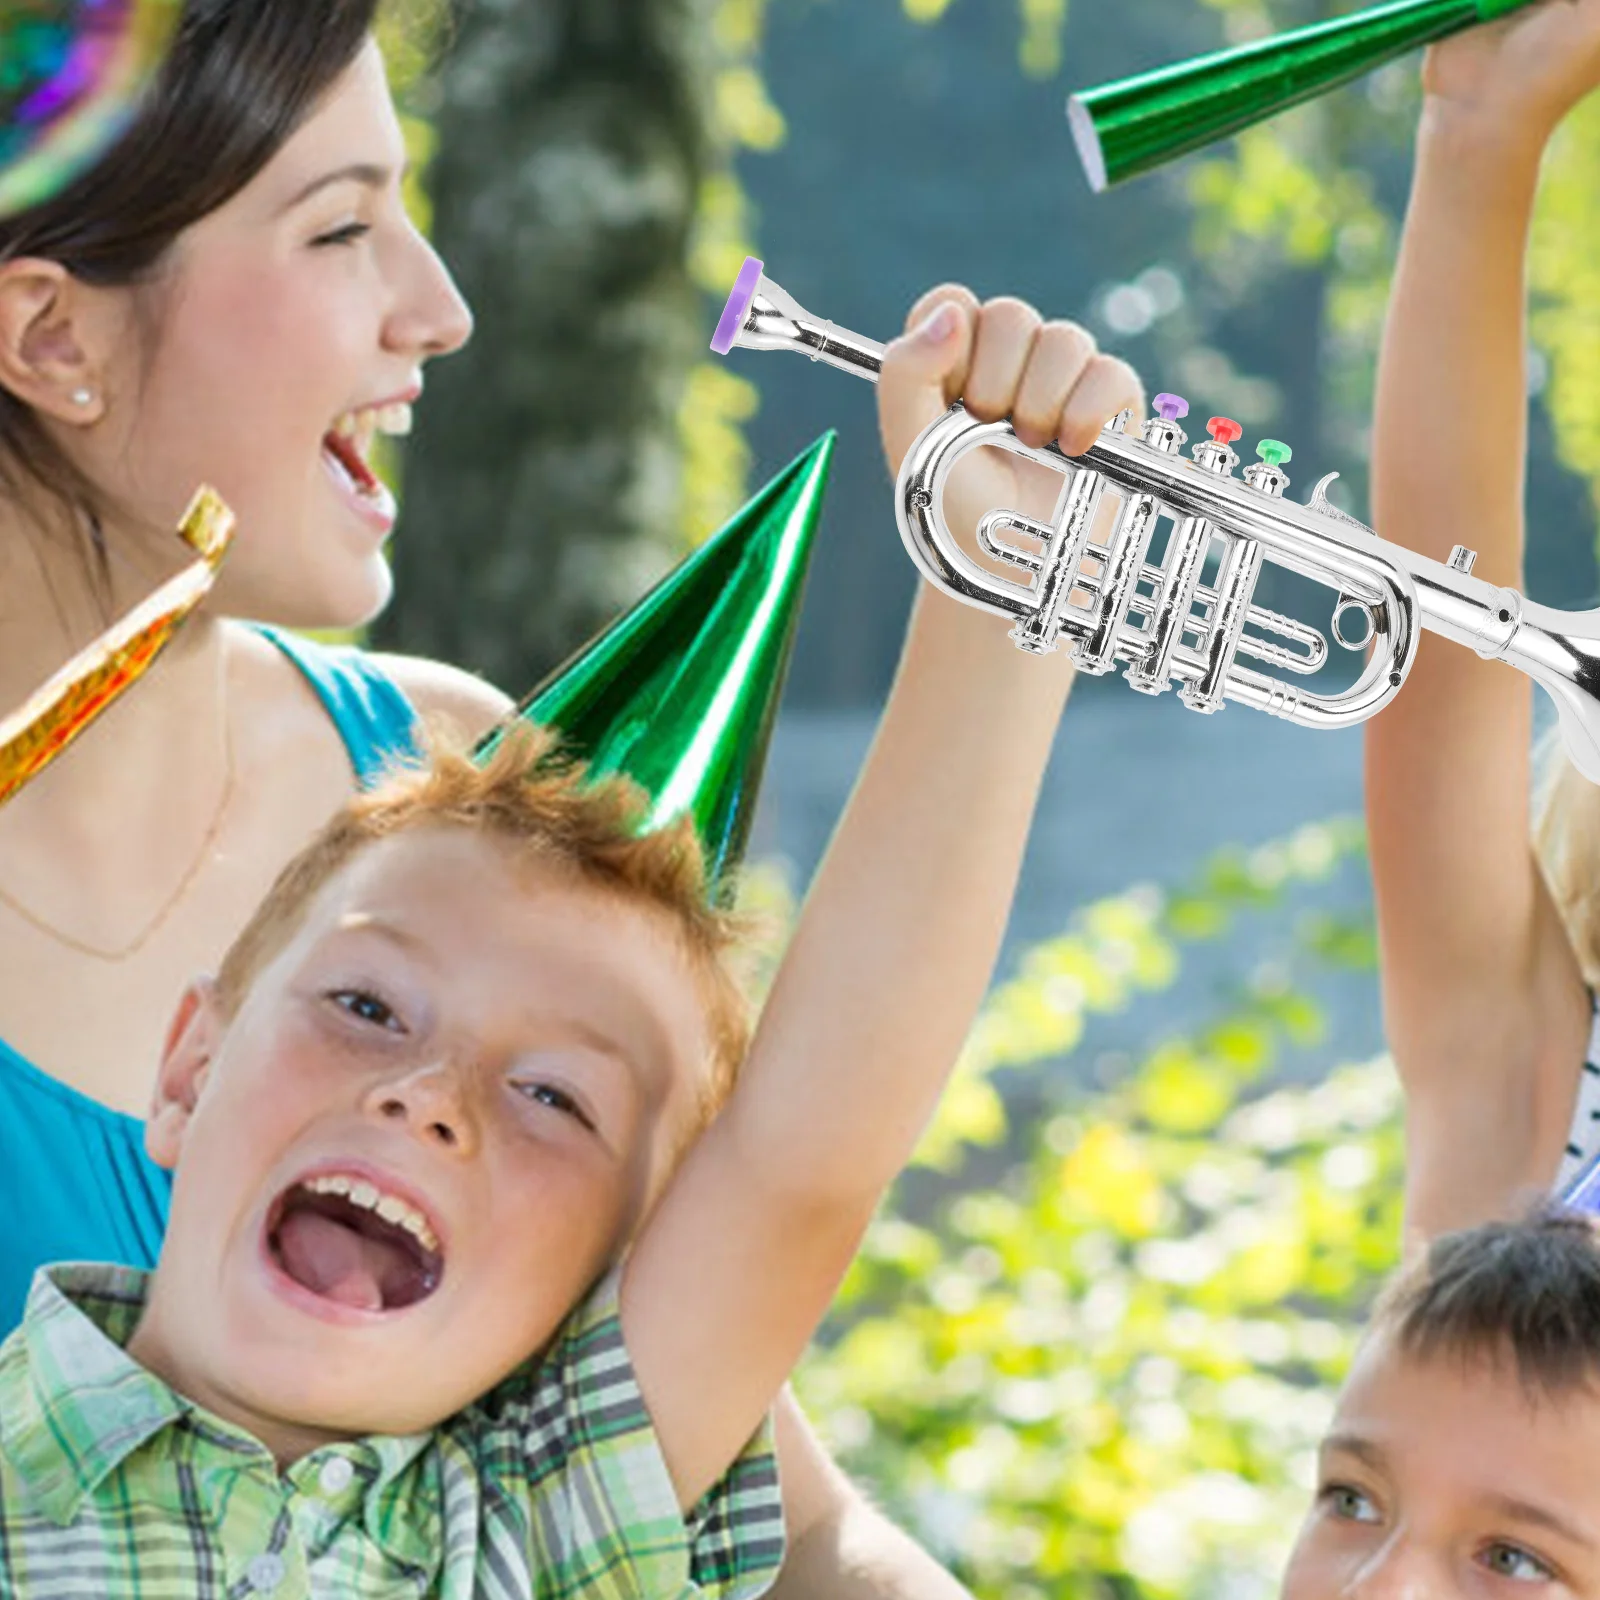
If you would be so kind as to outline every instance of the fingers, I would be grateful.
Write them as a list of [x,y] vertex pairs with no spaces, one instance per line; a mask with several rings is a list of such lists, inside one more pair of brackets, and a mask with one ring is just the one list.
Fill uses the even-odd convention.
[[1010,297],[988,301],[980,310],[974,336],[972,359],[961,398],[968,411],[982,422],[993,422],[1014,414],[1023,378],[1036,363],[1032,360],[1037,338],[1044,324],[1040,314],[1025,302]]
[[908,314],[906,332],[887,347],[878,385],[879,414],[884,446],[891,469],[895,472],[914,439],[952,403],[964,386],[972,353],[974,328],[980,309],[975,294],[959,285],[942,285],[922,297]]
[[1068,403],[1098,353],[1093,337],[1077,325],[1061,321],[1042,325],[1021,380],[1012,409],[1013,428],[1021,439],[1032,448],[1041,447],[1057,436]]
[[1064,406],[1056,435],[1065,454],[1076,456],[1088,450],[1108,422],[1126,408],[1140,416],[1145,412],[1142,385],[1136,373],[1123,361],[1099,353],[1091,359]]
[[1068,454],[1082,454],[1109,420],[1125,409],[1143,410],[1142,387],[1127,364],[1100,353],[1090,333],[1066,321],[1045,322],[1029,304],[1009,296],[980,304],[970,290],[948,283],[926,293],[910,311],[905,334],[888,347],[879,384],[880,415],[886,451],[894,471],[915,438],[957,398],[975,418],[988,423],[1009,417],[1020,440],[1036,449],[1054,438]]

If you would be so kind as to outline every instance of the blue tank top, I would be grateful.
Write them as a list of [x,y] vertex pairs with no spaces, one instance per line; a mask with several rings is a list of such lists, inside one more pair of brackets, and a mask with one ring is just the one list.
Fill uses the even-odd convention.
[[[55,1261],[105,1261],[149,1268],[159,1253],[170,1196],[170,1176],[144,1154],[142,1121],[111,1109],[48,1076],[0,1040],[0,1337],[20,1322],[35,1269]],[[293,662],[317,693],[345,743],[358,783],[370,787],[389,762],[416,756],[419,750],[417,715],[400,688],[358,649],[324,646],[262,626],[259,630]]]

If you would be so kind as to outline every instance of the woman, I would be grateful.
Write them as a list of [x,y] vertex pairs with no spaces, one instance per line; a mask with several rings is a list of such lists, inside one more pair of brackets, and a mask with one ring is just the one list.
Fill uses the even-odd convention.
[[[1600,1071],[1591,988],[1600,980],[1600,793],[1560,762],[1541,823],[1542,862],[1531,837],[1531,690],[1526,679],[1451,643],[1426,637],[1404,692],[1367,730],[1368,818],[1376,889],[1387,1031],[1409,1098],[1410,1230],[1426,1236],[1506,1213],[1521,1193],[1564,1180],[1600,1145]],[[1524,261],[1543,150],[1566,114],[1600,84],[1600,0],[1543,3],[1435,46],[1427,59],[1414,184],[1380,367],[1374,464],[1374,518],[1383,536],[1443,560],[1456,542],[1477,550],[1476,576],[1520,588],[1527,405]]]
[[0,813],[0,1101],[20,1159],[0,1163],[0,1211],[13,1235],[0,1255],[0,1317],[15,1322],[29,1262],[114,1247],[118,1259],[152,1260],[164,1216],[165,1184],[143,1158],[139,1125],[168,1005],[187,973],[214,960],[288,855],[369,767],[408,743],[413,709],[486,725],[506,702],[474,679],[425,662],[371,664],[372,715],[335,722],[281,638],[221,618],[223,613],[292,626],[350,627],[376,614],[389,593],[383,546],[395,513],[362,462],[377,417],[394,424],[418,393],[425,361],[464,342],[471,320],[449,277],[400,206],[401,143],[364,0],[335,0],[319,29],[284,22],[280,7],[194,6],[153,102],[127,140],[88,178],[40,208],[0,223],[0,452],[8,492],[0,503],[0,704],[10,705],[184,560],[171,529],[196,484],[213,481],[238,513],[242,529],[209,611],[189,624],[166,660],[87,737]]
[[[213,482],[238,514],[240,532],[212,600],[143,682],[0,814],[0,1326],[14,1325],[34,1266],[65,1257],[152,1261],[165,1217],[166,1179],[144,1158],[140,1124],[169,1012],[186,979],[214,964],[289,855],[389,755],[409,749],[415,717],[439,713],[476,733],[510,708],[500,692],[438,663],[319,650],[261,626],[347,628],[366,622],[389,597],[384,548],[396,510],[367,465],[376,433],[405,431],[428,361],[463,344],[472,322],[454,284],[401,205],[403,143],[370,27],[378,0],[189,0],[173,52],[131,131],[92,173],[46,204],[0,223],[0,706],[11,706],[184,560],[172,530],[195,485]],[[959,1587],[861,1502],[790,1411],[779,1418],[793,1556],[786,1593],[959,1595]]]

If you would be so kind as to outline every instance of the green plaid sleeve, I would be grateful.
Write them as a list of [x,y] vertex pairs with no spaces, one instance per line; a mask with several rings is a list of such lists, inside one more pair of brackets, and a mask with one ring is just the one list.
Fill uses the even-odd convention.
[[766,1422],[723,1478],[686,1517],[681,1509],[621,1335],[618,1270],[609,1275],[570,1319],[542,1361],[500,1390],[492,1421],[496,1464],[484,1463],[485,1475],[523,1498],[541,1600],[686,1600],[753,1600],[774,1582],[784,1555],[784,1527],[770,1422]]

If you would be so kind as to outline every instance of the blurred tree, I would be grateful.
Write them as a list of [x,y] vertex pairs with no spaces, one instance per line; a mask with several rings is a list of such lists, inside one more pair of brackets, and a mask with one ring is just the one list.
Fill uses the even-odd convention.
[[[748,58],[759,38],[759,9],[742,0],[468,0],[432,87],[432,235],[474,307],[479,326],[473,345],[429,376],[434,397],[405,456],[407,523],[396,548],[397,598],[375,630],[376,642],[474,667],[513,691],[526,687],[655,579],[682,547],[684,496],[681,400],[704,331],[705,307],[689,271],[692,242],[729,226],[728,216],[701,224],[703,195],[730,206],[715,181],[727,164],[727,134],[759,137],[764,95]],[[723,389],[701,397],[703,413],[736,417],[749,397]],[[731,509],[743,484],[735,467],[722,493],[701,492],[696,505]]]

